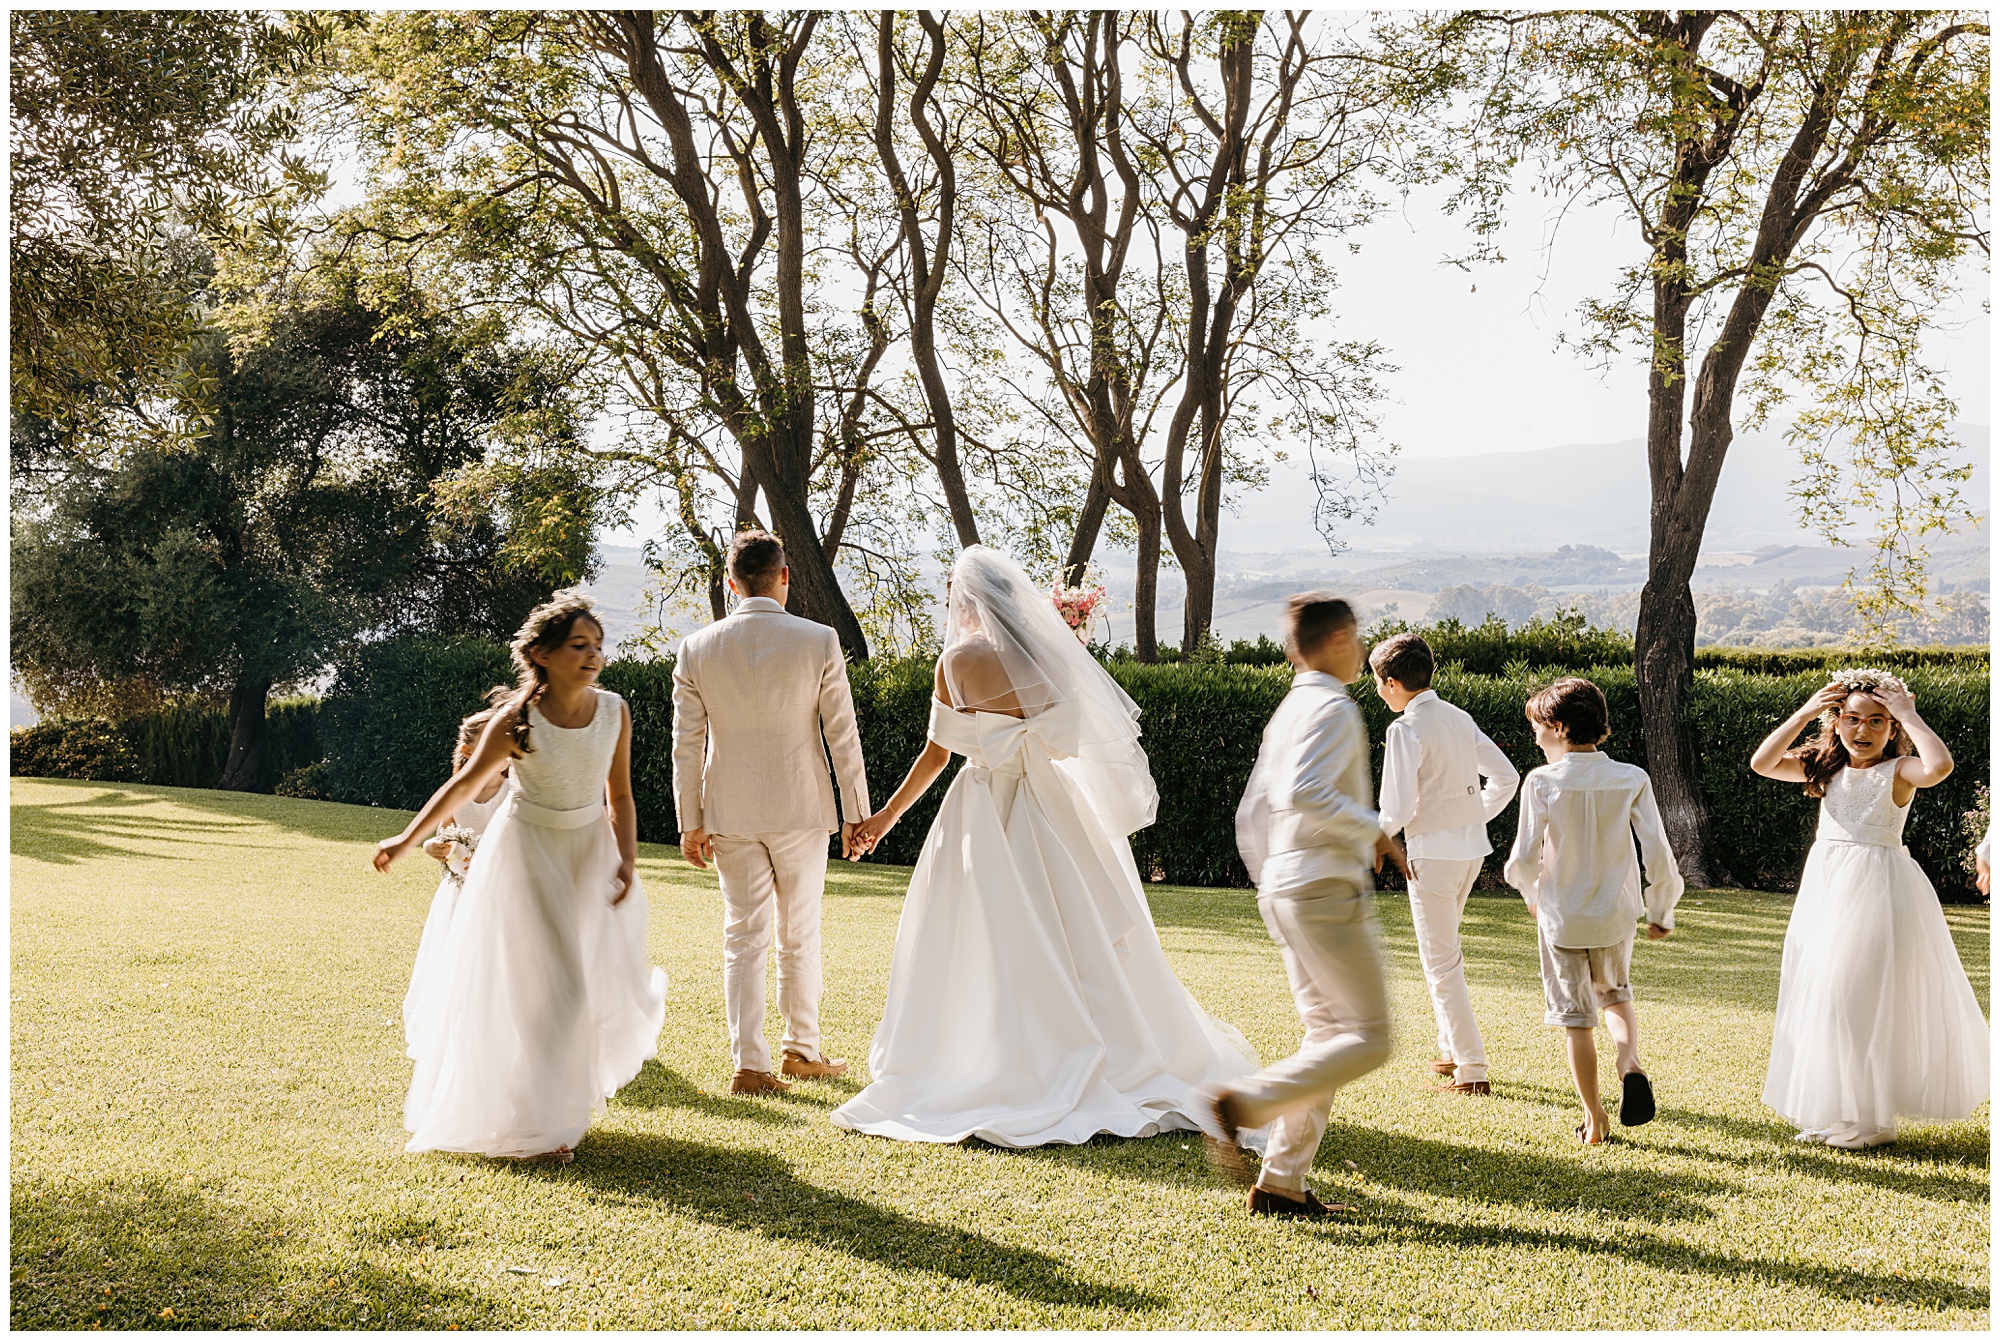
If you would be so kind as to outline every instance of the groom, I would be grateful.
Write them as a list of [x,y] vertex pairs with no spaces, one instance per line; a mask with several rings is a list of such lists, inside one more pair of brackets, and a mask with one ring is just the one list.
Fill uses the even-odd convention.
[[[775,931],[778,955],[778,1005],[784,1021],[782,1074],[791,1078],[838,1077],[849,1063],[821,1052],[817,1013],[821,991],[820,916],[830,831],[840,829],[844,856],[851,853],[854,827],[869,813],[867,785],[845,662],[834,630],[785,611],[790,575],[781,541],[769,533],[749,529],[736,535],[727,555],[729,589],[741,599],[735,613],[684,639],[674,668],[673,773],[683,855],[699,869],[714,861],[724,901],[724,987],[733,1058],[732,1093],[783,1092],[764,1034],[767,954]],[[837,775],[846,821],[839,824],[828,756]]]

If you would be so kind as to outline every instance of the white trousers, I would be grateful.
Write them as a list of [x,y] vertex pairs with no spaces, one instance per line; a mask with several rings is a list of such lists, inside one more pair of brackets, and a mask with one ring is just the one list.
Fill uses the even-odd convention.
[[1335,1091],[1386,1062],[1391,1050],[1389,1015],[1371,894],[1345,881],[1322,881],[1293,892],[1259,898],[1259,909],[1274,940],[1278,942],[1306,1033],[1297,1054],[1229,1085],[1242,1127],[1271,1126],[1258,1183],[1294,1193],[1302,1190],[1322,1137]]
[[1424,858],[1412,860],[1413,877],[1409,883],[1410,907],[1419,956],[1431,996],[1438,1032],[1438,1056],[1458,1063],[1454,1083],[1487,1080],[1487,1056],[1473,1012],[1466,980],[1459,928],[1467,898],[1483,864],[1481,860],[1445,860]]
[[829,835],[821,829],[710,836],[725,907],[723,980],[734,1068],[774,1072],[771,1052],[763,1034],[766,1006],[766,963],[775,930],[778,966],[777,1000],[785,1025],[782,1046],[811,1060],[821,1060],[817,1010],[822,988],[820,924]]

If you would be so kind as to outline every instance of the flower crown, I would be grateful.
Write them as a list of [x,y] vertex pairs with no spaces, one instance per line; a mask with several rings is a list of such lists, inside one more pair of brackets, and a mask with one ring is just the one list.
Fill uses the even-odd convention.
[[1838,684],[1852,693],[1871,693],[1890,684],[1900,684],[1900,678],[1891,671],[1875,667],[1855,667],[1837,670],[1831,673],[1829,682]]

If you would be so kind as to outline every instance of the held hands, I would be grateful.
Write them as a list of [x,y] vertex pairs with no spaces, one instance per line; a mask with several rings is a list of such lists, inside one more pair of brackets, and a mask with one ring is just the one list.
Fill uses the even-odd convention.
[[843,834],[843,850],[851,861],[858,861],[862,856],[873,852],[878,843],[895,825],[898,817],[887,811],[879,811],[859,823],[851,826],[851,833]]
[[685,859],[698,869],[707,869],[707,862],[713,861],[713,850],[709,832],[704,828],[697,828],[683,832],[681,836],[681,850]]
[[1403,845],[1393,836],[1385,835],[1379,839],[1375,849],[1374,872],[1381,873],[1385,857],[1391,861],[1407,881],[1413,877]]

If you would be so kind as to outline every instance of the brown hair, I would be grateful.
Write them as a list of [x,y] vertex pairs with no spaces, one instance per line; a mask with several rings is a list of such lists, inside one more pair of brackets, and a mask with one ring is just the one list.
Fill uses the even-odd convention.
[[[1845,706],[1845,697],[1840,706],[1823,711],[1817,719],[1818,729],[1812,738],[1787,752],[1787,757],[1798,759],[1805,774],[1804,792],[1810,798],[1823,798],[1830,783],[1851,761],[1851,756],[1835,730],[1835,725]],[[1885,758],[1899,757],[1910,752],[1910,743],[1899,722],[1891,715],[1890,722],[1893,735],[1882,751]],[[1847,697],[1859,696],[1875,698],[1867,689],[1851,688]]]
[[747,529],[736,534],[727,552],[727,567],[744,597],[766,595],[787,563],[783,545],[774,535],[758,529]]
[[[480,710],[464,718],[459,727],[453,754],[452,768],[455,773],[470,758],[485,727],[498,710],[494,706]],[[511,692],[508,686],[498,686],[487,695],[490,701],[502,697]]]
[[1376,676],[1383,679],[1393,679],[1406,690],[1416,692],[1431,688],[1435,664],[1432,649],[1420,635],[1405,632],[1395,635],[1374,647],[1369,658],[1370,667]]
[[602,634],[603,624],[590,601],[579,593],[560,594],[531,610],[510,644],[510,657],[517,674],[517,684],[511,689],[495,689],[501,696],[493,711],[513,717],[508,733],[523,755],[532,752],[528,707],[545,694],[548,686],[547,671],[532,659],[530,652],[552,652],[565,644],[578,620],[589,620]]
[[1598,745],[1609,735],[1608,705],[1600,688],[1587,679],[1572,676],[1558,679],[1530,697],[1525,704],[1526,714],[1531,720],[1560,729],[1565,739],[1573,745]]
[[1324,591],[1298,593],[1288,600],[1286,610],[1287,642],[1303,656],[1316,652],[1332,636],[1345,629],[1354,627],[1357,621],[1350,605],[1344,600]]

